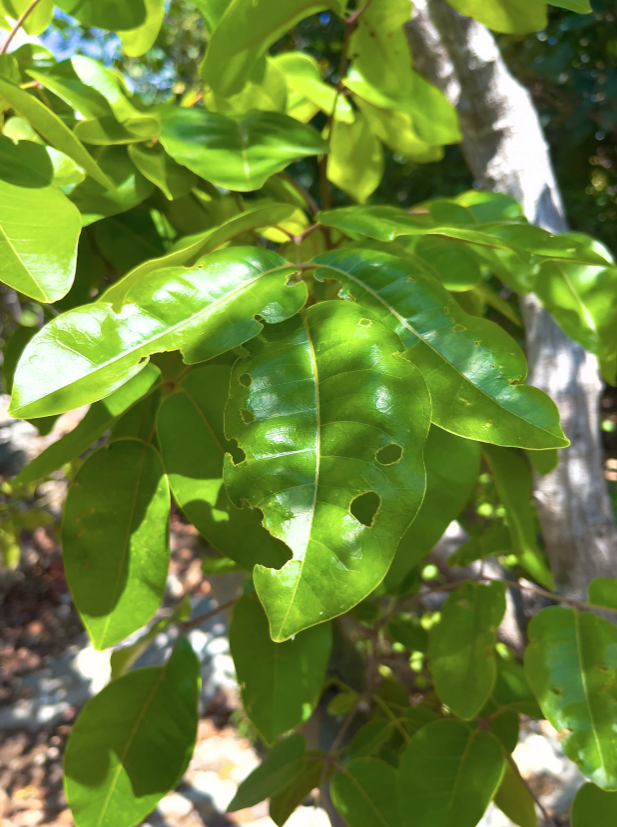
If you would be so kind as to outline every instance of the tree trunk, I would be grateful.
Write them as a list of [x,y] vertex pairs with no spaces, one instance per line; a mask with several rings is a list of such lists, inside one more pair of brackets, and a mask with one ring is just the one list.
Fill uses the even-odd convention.
[[[408,32],[417,68],[430,80],[441,88],[458,110],[463,136],[462,151],[480,187],[510,194],[520,202],[529,220],[555,234],[568,229],[548,150],[530,94],[510,75],[492,35],[484,26],[456,12],[443,0],[417,0]],[[559,467],[549,475],[536,478],[535,493],[544,540],[559,593],[584,599],[589,581],[598,576],[617,576],[617,530],[613,521],[603,469],[599,422],[599,400],[602,387],[596,358],[568,338],[532,295],[521,300],[526,327],[527,355],[530,367],[529,382],[547,392],[559,406],[563,428],[573,445],[561,451]]]

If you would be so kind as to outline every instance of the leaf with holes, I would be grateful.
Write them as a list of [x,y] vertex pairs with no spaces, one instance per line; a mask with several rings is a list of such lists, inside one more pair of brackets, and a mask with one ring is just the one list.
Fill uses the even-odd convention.
[[157,433],[164,463],[175,500],[191,522],[215,548],[250,571],[256,563],[279,569],[287,560],[290,554],[284,544],[271,536],[261,524],[261,513],[247,506],[239,510],[230,501],[223,482],[223,459],[226,451],[233,453],[235,448],[224,436],[224,412],[230,383],[231,365],[209,363],[205,366],[191,371],[178,385],[177,392],[168,397],[161,406],[157,419]]
[[494,735],[480,728],[473,730],[466,724],[452,720],[441,720],[424,726],[404,749],[401,758],[398,775],[398,800],[403,827],[476,827],[498,788],[504,771],[503,747]]
[[301,158],[328,152],[328,145],[314,129],[278,112],[264,112],[254,111],[243,115],[229,116],[197,109],[175,108],[161,111],[162,130],[160,140],[171,157],[201,177],[227,188],[242,192],[260,189],[269,177],[286,168],[290,163]]
[[139,440],[128,439],[115,441],[99,449],[88,458],[75,478],[68,492],[62,529],[63,558],[68,582],[77,608],[95,647],[102,650],[120,641],[147,623],[158,609],[164,595],[169,563],[168,523],[170,504],[169,488],[160,456],[155,448]]
[[360,249],[344,249],[323,254],[314,259],[318,278],[334,278],[343,283],[342,296],[356,303],[397,332],[406,346],[409,357],[425,377],[431,396],[433,422],[444,429],[466,438],[501,445],[543,449],[569,445],[559,424],[559,414],[554,402],[540,390],[523,384],[527,371],[525,357],[517,344],[504,330],[493,323],[467,314],[444,287],[428,272],[422,262],[408,255],[402,258],[378,250]]
[[160,799],[178,784],[188,766],[196,741],[200,682],[200,665],[187,640],[181,637],[166,665],[136,670],[113,681],[87,703],[78,718],[69,738],[64,766],[67,798],[77,827],[130,827],[141,822],[156,806]]
[[497,675],[495,648],[497,641],[497,629],[503,618],[506,607],[504,583],[495,581],[486,586],[469,582],[451,593],[442,607],[441,621],[430,629],[428,654],[436,692],[441,700],[450,707],[455,714],[466,720],[474,719],[484,706],[493,690]]
[[609,621],[590,613],[580,613],[573,609],[561,607],[551,607],[543,610],[533,618],[528,628],[529,643],[525,655],[525,674],[545,716],[559,732],[565,733],[562,743],[565,754],[597,785],[606,790],[617,790],[617,743],[614,736],[614,724],[617,707],[617,666],[614,655],[617,645],[617,628]]
[[249,355],[239,360],[233,370],[226,420],[226,436],[237,439],[247,458],[236,465],[230,455],[226,457],[225,478],[233,502],[247,501],[264,512],[264,527],[289,545],[294,557],[279,571],[259,566],[254,571],[255,586],[268,615],[273,640],[282,641],[311,626],[348,611],[378,586],[388,570],[397,542],[413,519],[425,493],[425,474],[422,454],[431,413],[426,387],[418,372],[398,353],[403,349],[398,337],[356,305],[340,302],[325,302],[309,308],[305,314],[279,326],[268,326],[260,337],[245,347]]
[[133,285],[119,314],[109,304],[97,303],[74,309],[52,320],[28,344],[16,371],[10,413],[22,417],[37,417],[63,412],[106,397],[143,369],[150,354],[181,349],[187,364],[205,361],[253,338],[263,327],[254,317],[259,314],[265,321],[275,323],[295,314],[306,302],[306,289],[302,283],[286,286],[287,279],[295,270],[277,254],[266,249],[237,247],[211,254],[203,259],[200,266],[191,269],[171,268],[156,271],[149,279]]
[[230,647],[246,713],[267,743],[272,744],[279,736],[306,721],[311,715],[320,697],[332,646],[332,630],[330,624],[322,624],[299,634],[292,640],[277,644],[270,638],[267,617],[255,595],[245,595],[234,607],[229,633]]
[[331,781],[331,794],[334,805],[349,827],[400,827],[397,796],[397,772],[391,765],[376,758],[364,757],[351,760]]

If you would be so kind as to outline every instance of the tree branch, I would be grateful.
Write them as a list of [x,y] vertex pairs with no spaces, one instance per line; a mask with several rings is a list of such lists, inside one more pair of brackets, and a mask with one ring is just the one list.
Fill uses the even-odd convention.
[[42,0],[33,0],[16,22],[14,27],[9,33],[5,41],[0,49],[0,55],[7,53],[8,48],[17,33],[22,27],[28,17],[41,1]]

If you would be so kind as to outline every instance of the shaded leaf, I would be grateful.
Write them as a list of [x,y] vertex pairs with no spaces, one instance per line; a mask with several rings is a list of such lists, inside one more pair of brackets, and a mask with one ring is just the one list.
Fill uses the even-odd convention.
[[507,759],[505,765],[505,771],[502,781],[494,799],[495,804],[510,820],[521,827],[537,827],[537,816],[534,801],[528,788],[517,771],[512,766]]
[[282,827],[296,809],[312,791],[322,783],[327,783],[334,771],[333,766],[327,764],[323,755],[319,753],[310,753],[298,762],[299,770],[294,779],[271,798],[269,808],[270,817],[278,827]]
[[85,26],[96,27],[113,31],[130,30],[142,25],[146,19],[146,8],[143,0],[106,0],[102,2],[98,0],[55,0],[61,9],[74,17]]
[[464,15],[471,17],[495,31],[503,33],[518,34],[524,34],[538,31],[545,28],[547,24],[547,10],[545,2],[535,2],[528,0],[496,0],[490,3],[486,3],[481,0],[447,0],[452,6]]
[[196,184],[197,178],[191,171],[175,162],[163,149],[159,143],[152,146],[145,144],[131,144],[128,149],[130,158],[142,175],[160,188],[169,200],[182,197],[190,192]]
[[414,651],[427,652],[428,648],[428,634],[417,619],[400,614],[392,619],[388,625],[388,630],[392,638],[403,645],[407,649],[412,652]]
[[137,116],[126,120],[122,123],[118,122],[114,116],[110,116],[102,118],[77,122],[74,131],[75,136],[84,143],[101,146],[120,145],[140,142],[158,135],[160,128],[159,122],[156,118],[144,116]]
[[226,811],[233,812],[254,806],[265,799],[270,798],[294,779],[302,765],[298,760],[304,757],[306,751],[305,738],[296,732],[276,744],[266,756],[262,763],[243,780]]
[[397,779],[396,769],[377,758],[365,757],[354,759],[344,766],[344,771],[336,774],[331,782],[330,789],[334,805],[349,827],[399,827],[399,817],[396,785]]
[[617,818],[617,792],[607,792],[590,783],[585,783],[578,791],[572,805],[571,816],[571,827],[613,827]]

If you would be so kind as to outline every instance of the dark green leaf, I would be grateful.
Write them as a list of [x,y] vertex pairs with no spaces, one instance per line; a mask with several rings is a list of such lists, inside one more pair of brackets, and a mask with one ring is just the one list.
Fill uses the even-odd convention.
[[349,743],[348,752],[350,758],[357,758],[375,755],[389,742],[392,736],[392,726],[391,722],[384,718],[377,718],[369,722],[360,728]]
[[315,788],[328,781],[334,772],[333,766],[326,764],[323,756],[319,753],[309,754],[298,762],[298,771],[293,780],[273,796],[270,801],[269,812],[270,817],[278,827],[282,827],[294,811]]
[[562,607],[551,607],[543,610],[531,620],[528,630],[529,643],[525,656],[525,674],[545,716],[559,732],[565,733],[562,743],[564,751],[583,773],[603,789],[617,790],[617,742],[614,736],[615,709],[617,709],[617,666],[613,653],[617,645],[617,628],[610,622],[590,613],[579,614],[576,610]]
[[547,9],[545,3],[537,0],[494,0],[490,4],[482,0],[447,0],[452,6],[464,15],[471,17],[497,32],[513,34],[522,34],[534,32],[545,28],[547,24]]
[[263,761],[240,785],[233,799],[228,807],[226,812],[233,812],[253,806],[274,795],[293,780],[298,773],[301,763],[297,760],[304,757],[306,749],[305,740],[302,735],[295,733],[280,741],[267,755]]
[[310,717],[320,697],[332,646],[332,632],[330,624],[321,624],[298,634],[295,638],[284,643],[275,643],[270,638],[267,618],[257,598],[249,595],[244,597],[235,605],[229,632],[230,646],[241,691],[245,711],[266,742],[271,744],[282,734],[299,725]]
[[313,129],[283,114],[275,112],[253,112],[245,115],[229,116],[203,110],[183,108],[172,108],[161,111],[162,130],[161,142],[169,154],[179,163],[187,167],[202,178],[230,189],[243,192],[259,189],[270,176],[280,171],[299,158],[328,152],[328,145]]
[[375,319],[367,318],[360,307],[344,302],[326,302],[310,307],[306,314],[278,327],[268,327],[259,339],[246,346],[248,357],[239,360],[233,371],[226,420],[227,437],[236,439],[248,458],[236,464],[226,456],[225,479],[233,502],[247,501],[264,512],[264,525],[291,548],[294,556],[280,571],[257,567],[254,574],[255,586],[268,614],[273,640],[285,640],[301,630],[348,611],[376,588],[386,574],[397,542],[413,518],[424,494],[425,474],[421,454],[428,429],[429,401],[424,383],[410,364],[398,354],[402,348],[397,336]]
[[231,248],[206,256],[201,265],[190,270],[180,268],[161,270],[130,290],[122,310],[116,315],[109,304],[97,303],[72,310],[52,320],[30,341],[16,372],[11,412],[21,417],[44,416],[69,410],[105,397],[143,369],[150,354],[181,349],[188,364],[205,361],[254,337],[263,327],[254,317],[258,314],[271,324],[298,312],[306,300],[306,290],[303,284],[286,287],[286,279],[294,271],[277,253],[257,248]]
[[152,218],[151,211],[147,205],[141,205],[125,213],[104,219],[96,223],[94,234],[98,250],[112,266],[121,273],[127,273],[144,262],[163,255],[165,251],[162,239]]
[[130,30],[142,25],[146,19],[146,8],[143,0],[93,0],[56,0],[59,7],[64,11],[77,19],[85,26],[95,27],[115,31]]
[[421,625],[418,619],[400,614],[392,619],[388,625],[388,630],[392,638],[411,652],[416,651],[427,652],[428,648],[428,633]]
[[431,394],[433,422],[443,428],[466,438],[497,444],[534,448],[564,447],[569,444],[560,427],[557,407],[541,390],[522,384],[528,371],[524,355],[514,340],[501,328],[489,321],[472,316],[463,311],[448,291],[432,277],[418,259],[397,257],[377,250],[343,250],[321,254],[315,260],[318,278],[335,278],[343,283],[343,297],[354,301],[395,330],[404,342],[411,359],[424,375]]
[[197,178],[191,171],[175,162],[163,149],[159,142],[152,147],[145,144],[131,144],[128,150],[129,156],[139,171],[149,180],[161,189],[167,198],[171,200],[185,196],[191,191],[197,182]]
[[461,722],[450,720],[432,722],[421,729],[405,749],[401,758],[398,781],[398,798],[402,824],[406,827],[476,827],[500,784],[504,769],[504,760],[501,745],[495,736],[482,729],[471,730],[469,726]]
[[158,609],[164,594],[169,564],[168,524],[170,504],[169,489],[159,454],[153,447],[138,440],[117,440],[93,453],[79,471],[68,492],[62,530],[63,557],[68,581],[77,608],[96,648],[102,650],[120,641],[149,621]]
[[336,774],[332,780],[330,786],[333,803],[349,827],[399,827],[399,818],[396,783],[397,779],[396,769],[377,758],[365,757],[355,759],[345,766],[343,771]]
[[518,773],[506,759],[504,777],[494,799],[496,805],[510,820],[521,827],[537,827],[537,816],[534,801],[529,789]]
[[168,397],[161,407],[157,421],[157,432],[165,467],[174,497],[191,522],[215,548],[250,571],[257,563],[279,569],[290,556],[286,547],[261,526],[261,513],[247,506],[239,510],[230,500],[223,482],[223,462],[225,451],[233,453],[234,447],[224,436],[224,411],[229,390],[231,366],[209,363],[205,366],[191,371],[181,382],[176,393]]
[[159,800],[179,782],[190,761],[197,733],[200,664],[186,639],[181,639],[166,666],[136,670],[112,682],[86,704],[71,733],[65,758],[66,790],[76,827],[132,827],[142,821],[156,806]]
[[443,605],[441,621],[431,628],[429,639],[429,658],[436,691],[442,701],[450,707],[455,714],[466,720],[474,719],[483,707],[491,694],[496,681],[497,669],[495,657],[495,644],[497,640],[497,629],[503,618],[506,609],[505,588],[501,582],[494,581],[488,585],[480,585],[469,582],[452,593]]
[[573,803],[571,814],[571,827],[614,827],[617,820],[617,792],[607,792],[590,783],[586,783],[578,791]]

